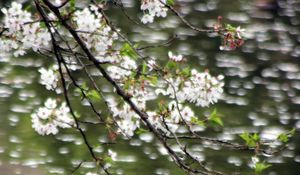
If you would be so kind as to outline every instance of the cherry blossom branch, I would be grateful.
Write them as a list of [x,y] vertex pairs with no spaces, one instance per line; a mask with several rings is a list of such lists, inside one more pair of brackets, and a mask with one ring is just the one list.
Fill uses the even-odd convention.
[[165,140],[156,129],[152,126],[148,120],[149,116],[144,112],[140,110],[139,109],[132,101],[130,96],[124,92],[120,86],[109,76],[101,65],[97,64],[96,60],[93,55],[92,55],[76,32],[66,21],[62,20],[62,17],[60,13],[56,7],[51,4],[48,0],[43,0],[43,1],[48,7],[57,17],[57,18],[61,20],[61,24],[68,30],[75,40],[80,46],[81,48],[86,54],[90,60],[90,61],[94,62],[96,68],[98,68],[104,78],[114,86],[116,90],[116,93],[122,97],[125,102],[129,104],[132,109],[138,114],[145,123],[147,126],[162,143],[163,145],[167,150],[177,165],[187,172],[192,172],[196,173],[199,172],[195,170],[191,170],[189,167],[182,163],[180,159],[173,150],[169,147],[165,141]]
[[[137,48],[134,42],[130,41],[127,36],[122,33],[106,14],[103,4],[98,4],[93,0],[90,6],[81,10],[77,10],[73,1],[66,0],[61,5],[55,5],[48,0],[35,0],[36,7],[40,16],[34,17],[27,11],[22,9],[22,5],[14,2],[11,8],[2,10],[5,15],[5,23],[0,29],[2,51],[13,52],[14,56],[24,55],[28,50],[32,50],[48,57],[55,56],[57,63],[47,70],[43,67],[39,71],[41,75],[41,84],[45,85],[47,90],[52,90],[58,93],[62,91],[66,102],[57,108],[56,100],[47,100],[44,107],[39,108],[32,116],[33,126],[40,135],[56,134],[59,128],[72,126],[79,132],[93,160],[108,174],[106,158],[101,158],[95,153],[87,135],[81,127],[83,124],[94,125],[105,125],[109,132],[108,137],[115,141],[118,132],[130,138],[138,128],[146,127],[147,131],[151,132],[167,151],[175,164],[188,174],[223,174],[208,167],[188,150],[189,140],[200,141],[204,144],[211,143],[222,147],[253,152],[257,155],[264,154],[275,154],[278,150],[265,149],[268,143],[256,138],[255,143],[250,144],[246,140],[245,145],[219,139],[203,137],[193,127],[197,125],[203,125],[210,120],[222,125],[222,121],[213,120],[212,116],[219,118],[216,113],[203,120],[198,119],[190,106],[185,104],[193,104],[199,107],[205,107],[218,101],[223,90],[222,78],[212,76],[208,71],[200,72],[196,69],[183,68],[185,58],[181,55],[174,55],[170,50],[168,54],[170,61],[164,66],[157,65],[154,59],[144,53],[145,49],[168,46],[174,40],[176,36],[162,43]],[[178,16],[183,23],[192,29],[201,32],[215,32],[222,35],[223,26],[220,21],[214,26],[214,30],[199,29],[186,20],[171,5],[161,4],[161,0],[143,0],[141,7],[144,12],[142,23],[153,22],[154,17],[165,17],[168,9]],[[81,98],[87,100],[91,111],[100,122],[91,122],[83,120],[79,120],[72,103],[69,85],[79,91]],[[229,26],[224,36],[224,44],[233,48],[239,47],[242,43],[241,29]],[[158,104],[158,108],[150,112],[146,104],[154,98],[159,98],[160,93],[170,101],[167,105],[163,102]],[[85,84],[80,83],[81,79],[77,79],[73,70],[78,70],[77,65],[84,77],[88,77],[87,84],[93,88],[85,88]],[[103,108],[109,112],[100,112],[94,100],[89,96],[96,91],[98,102],[105,102]],[[114,3],[122,9],[125,16],[129,18],[121,1],[114,0]],[[188,129],[187,135],[176,132],[180,126]],[[107,92],[100,84],[106,83],[113,91]],[[175,143],[181,149],[178,153],[171,145]],[[123,45],[121,49],[117,49],[119,43],[115,42],[119,38]],[[71,8],[64,8],[69,3]],[[116,96],[121,101],[114,101]],[[93,74],[96,69],[98,75]],[[73,95],[77,96],[76,90]],[[68,13],[68,9],[73,13]]]
[[56,59],[58,63],[59,68],[59,72],[60,74],[63,87],[63,91],[64,93],[66,103],[70,110],[71,115],[72,115],[75,122],[75,127],[80,133],[91,155],[96,162],[100,162],[99,163],[102,168],[107,175],[110,175],[110,173],[105,169],[103,164],[101,163],[99,158],[96,155],[93,150],[92,146],[90,145],[86,135],[85,135],[84,131],[80,128],[79,123],[77,120],[77,118],[74,112],[69,98],[68,93],[66,86],[66,82],[64,78],[64,75],[62,71],[62,59],[63,59],[56,41],[55,38],[54,34],[52,31],[52,29],[51,22],[47,21],[49,20],[41,6],[39,4],[38,0],[35,0],[35,4],[39,12],[44,19],[47,27],[51,36],[52,43]]

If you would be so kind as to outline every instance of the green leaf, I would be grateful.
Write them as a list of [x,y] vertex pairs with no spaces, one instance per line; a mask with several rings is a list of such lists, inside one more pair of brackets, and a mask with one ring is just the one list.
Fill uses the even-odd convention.
[[158,77],[154,76],[149,76],[148,79],[152,85],[157,85],[158,81]]
[[76,0],[70,0],[70,11],[75,11],[76,9]]
[[166,4],[170,6],[174,5],[175,1],[174,3],[174,0],[167,0],[167,3]]
[[192,117],[191,119],[191,123],[201,126],[204,126],[206,124],[204,122],[195,117]]
[[295,128],[292,129],[286,133],[283,133],[278,136],[277,139],[278,140],[284,143],[287,143],[289,141],[289,137],[292,137],[295,133]]
[[237,29],[229,24],[227,24],[226,27],[227,30],[230,31],[235,31]]
[[220,116],[217,111],[216,107],[209,117],[208,120],[213,122],[218,125],[223,126],[223,122]]
[[29,5],[28,5],[23,9],[26,11],[30,11],[30,10],[32,6],[30,3]]
[[139,135],[145,133],[147,133],[149,131],[142,128],[139,128],[134,132]]
[[182,75],[185,77],[190,77],[191,73],[191,71],[189,67],[184,68],[181,72],[181,76]]
[[259,135],[256,133],[255,133],[252,135],[252,139],[256,142],[258,142],[260,139]]
[[255,166],[255,172],[256,174],[260,174],[265,170],[270,167],[271,167],[271,165],[263,162],[259,162],[261,163],[256,163]]
[[104,160],[105,162],[106,163],[113,164],[114,162],[110,156],[105,156]]
[[131,80],[126,80],[128,81],[125,81],[124,85],[124,89],[127,90],[129,89],[132,84]]
[[147,65],[144,61],[142,68],[142,74],[146,74],[147,72]]
[[277,137],[278,140],[285,143],[289,141],[288,136],[287,134],[283,133],[281,134]]
[[240,137],[245,141],[247,146],[250,147],[256,147],[256,145],[260,140],[260,138],[258,134],[256,133],[252,135],[246,132],[247,133],[240,134]]
[[120,54],[123,56],[129,56],[130,58],[137,59],[138,57],[138,56],[133,48],[127,43],[125,43],[124,45],[123,43],[122,49],[121,47]]
[[245,141],[247,146],[251,147],[255,147],[256,145],[256,144],[251,138],[249,134],[250,133],[244,133],[239,136]]
[[94,101],[98,101],[102,98],[101,97],[99,94],[96,90],[90,90],[89,92],[88,90],[87,96],[88,98]]
[[168,61],[168,62],[165,67],[166,68],[170,70],[171,70],[177,67],[177,66],[176,62],[172,61]]
[[41,21],[40,23],[40,27],[44,29],[48,28],[47,27],[45,23],[46,22]]

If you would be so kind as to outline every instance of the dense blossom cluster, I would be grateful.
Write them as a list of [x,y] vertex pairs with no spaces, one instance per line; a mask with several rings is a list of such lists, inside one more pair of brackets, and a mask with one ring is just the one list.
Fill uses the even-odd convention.
[[[106,101],[114,124],[117,128],[118,132],[129,138],[134,136],[135,132],[144,124],[139,116],[129,104],[134,104],[141,112],[145,112],[148,116],[147,120],[159,131],[166,135],[175,134],[181,126],[185,126],[192,130],[197,125],[193,121],[195,114],[191,107],[186,103],[192,103],[197,106],[206,107],[217,102],[222,96],[224,83],[223,82],[224,77],[220,75],[216,77],[212,76],[208,71],[200,72],[195,69],[186,71],[184,76],[181,70],[179,64],[184,63],[185,59],[181,54],[176,55],[168,51],[168,62],[177,66],[175,71],[165,67],[167,69],[160,69],[154,58],[148,57],[142,60],[142,64],[138,66],[138,61],[129,53],[122,54],[122,49],[118,50],[113,47],[115,40],[118,39],[118,31],[108,25],[106,19],[95,4],[81,10],[77,10],[71,15],[68,22],[75,30],[87,48],[95,57],[109,76],[107,79],[116,87],[120,87],[124,91],[118,91],[126,100],[127,96],[131,101],[127,103],[123,101],[117,102],[114,97],[107,96]],[[15,56],[24,55],[29,48],[35,51],[40,51],[40,49],[45,49],[49,52],[49,43],[51,38],[47,28],[43,27],[42,23],[34,20],[31,14],[22,9],[22,5],[17,3],[13,2],[12,7],[8,9],[4,8],[1,10],[4,14],[4,39],[0,39],[0,51],[13,52]],[[76,118],[72,118],[69,114],[70,110],[66,103],[58,104],[57,100],[49,98],[45,102],[43,107],[38,108],[31,116],[33,129],[39,134],[42,135],[58,134],[60,128],[69,128],[75,125]],[[78,65],[79,61],[83,67],[86,62],[77,57],[70,56],[64,51],[66,44],[58,40],[58,44],[61,50],[63,60],[59,68],[57,64],[49,68],[40,68],[40,83],[45,86],[47,90],[55,91],[60,94],[61,88],[59,82],[60,77],[69,82],[71,79],[75,85],[76,80],[72,78],[70,71],[74,71],[82,68]],[[142,0],[141,9],[145,12],[141,20],[144,23],[152,23],[155,17],[166,17],[167,13],[166,0]],[[225,47],[230,43],[230,47],[237,47],[241,45],[243,29],[237,27],[227,31],[224,41]],[[151,111],[147,106],[147,102],[154,99],[157,100],[160,93],[166,96],[155,111]],[[66,48],[85,58],[77,44],[71,42],[68,38],[73,49]],[[117,160],[117,155],[113,150],[108,150],[108,155],[113,161]],[[90,88],[82,88],[83,98],[88,98]],[[71,37],[61,28],[57,27],[57,32],[66,36]],[[90,77],[101,75],[100,73],[89,76],[90,80],[94,82],[94,87],[99,84]],[[54,14],[48,14],[51,20],[57,20]],[[109,168],[112,164],[105,162],[104,169]],[[91,70],[84,66],[86,73]],[[219,31],[221,26],[214,29],[218,32]],[[90,106],[95,105],[91,99]],[[63,88],[69,89],[69,84]],[[102,92],[102,85],[98,90]],[[87,175],[94,175],[90,171]],[[106,124],[111,124],[109,119]],[[102,75],[105,75],[100,68]],[[176,72],[175,77],[172,72]],[[57,5],[61,2],[56,1]]]
[[59,132],[58,127],[63,128],[70,128],[73,124],[74,126],[74,120],[70,117],[69,113],[69,109],[66,105],[66,103],[62,103],[61,106],[57,106],[57,101],[54,99],[48,98],[45,103],[44,102],[44,107],[39,107],[35,113],[31,115],[33,125],[32,125],[38,134],[43,135],[47,135],[51,134],[55,135]]
[[135,71],[137,69],[137,65],[135,61],[128,56],[122,56],[121,58],[117,59],[115,59],[115,63],[119,63],[121,65],[119,66],[115,65],[117,64],[108,67],[107,70],[110,74],[113,79],[117,80],[121,80],[130,75],[131,75],[132,71]]
[[56,90],[56,87],[57,89],[59,79],[57,70],[56,66],[52,66],[52,67],[48,69],[42,68],[39,69],[40,75],[41,73],[40,78],[40,83],[45,86],[47,90]]
[[219,77],[214,77],[209,74],[208,71],[200,73],[195,69],[191,71],[192,77],[191,75],[190,81],[186,81],[182,90],[184,98],[189,101],[196,104],[198,106],[205,107],[215,103],[220,99],[223,92],[223,88],[224,84],[221,80],[223,80],[225,76],[221,75],[217,76]]
[[144,24],[148,23],[152,23],[154,21],[154,17],[166,17],[167,15],[167,8],[165,7],[166,1],[167,0],[142,0],[141,9],[142,10],[144,11],[144,14],[141,20]]
[[[113,41],[117,39],[117,33],[113,32],[111,28],[106,22],[103,17],[101,13],[98,12],[98,7],[91,5],[90,8],[84,8],[84,9],[80,11],[81,10],[76,11],[74,14],[73,20],[76,25],[76,30],[78,31],[79,35],[85,43],[88,49],[90,49],[94,54],[96,58],[99,62],[103,62],[108,60],[105,58],[108,55],[107,50],[112,46],[113,42]],[[113,60],[109,60],[108,61],[112,61]]]
[[113,116],[117,122],[118,128],[120,133],[121,133],[127,137],[131,137],[134,135],[134,131],[139,127],[140,127],[140,123],[139,116],[133,111],[129,105],[125,103],[123,106],[119,107],[118,108],[118,104],[114,99],[110,99],[108,102],[111,110],[114,116]]
[[158,94],[168,95],[172,98],[177,98],[181,102],[188,101],[194,103],[198,106],[205,107],[215,103],[222,97],[224,83],[221,81],[225,78],[222,74],[217,77],[211,76],[208,71],[203,72],[199,72],[194,69],[191,72],[191,76],[188,80],[183,80],[179,77],[175,78],[167,78],[168,86],[166,89],[157,89],[156,92]]
[[181,104],[177,104],[176,101],[172,101],[168,104],[167,109],[167,113],[163,114],[158,114],[155,112],[148,112],[149,118],[149,122],[157,129],[166,134],[176,133],[177,129],[184,123],[185,123],[191,126],[192,125],[191,121],[194,116],[194,113],[192,109],[188,106],[184,106]]
[[[183,106],[183,102],[188,101],[194,103],[198,106],[204,107],[214,103],[220,99],[223,89],[222,76],[216,77],[211,76],[208,72],[201,73],[195,70],[191,70],[191,76],[187,79],[183,79],[179,76],[175,78],[168,78],[164,81],[167,88],[163,89],[155,87],[147,78],[132,77],[133,73],[138,74],[139,68],[135,60],[112,48],[113,43],[117,38],[117,33],[111,29],[98,9],[96,5],[91,5],[90,7],[75,11],[71,19],[74,27],[85,44],[99,62],[108,62],[113,64],[106,67],[108,73],[132,98],[133,103],[141,110],[145,111],[149,114],[151,123],[164,132],[175,132],[182,123],[190,123],[194,113],[191,108],[187,106]],[[5,38],[0,40],[0,45],[2,50],[14,52],[16,56],[24,54],[26,49],[32,49],[36,51],[42,48],[49,47],[50,36],[46,29],[42,27],[41,23],[33,20],[31,14],[22,9],[22,5],[14,2],[9,9],[3,8],[1,11],[5,14],[4,21],[4,27],[8,29],[4,32]],[[69,110],[64,103],[57,109],[56,101],[52,99],[48,99],[43,107],[39,108],[36,113],[32,115],[33,127],[40,135],[56,134],[59,127],[65,128],[70,126],[74,123],[67,114]],[[120,106],[115,100],[108,100],[109,107],[118,126],[120,132],[128,137],[132,137],[136,129],[140,127],[141,122],[138,115],[133,111],[129,105],[125,103]],[[153,22],[154,17],[166,17],[167,9],[164,4],[166,0],[142,0],[141,8],[145,13],[142,19],[143,23]],[[43,68],[38,69],[41,75],[40,79],[40,83],[45,85],[46,89],[56,91],[57,93],[61,92],[59,85],[59,79],[58,64],[47,69]],[[153,112],[147,111],[146,101],[156,98],[158,93],[162,93],[178,100],[179,104],[172,100],[167,107],[169,112],[167,117],[157,111]],[[64,58],[67,68],[73,71],[80,68],[74,58],[67,56]],[[168,52],[169,60],[180,63],[184,60],[183,55],[175,55],[171,52]],[[157,68],[156,60],[150,59],[146,67],[150,71]],[[237,37],[240,37],[242,31],[236,28]],[[53,20],[57,20],[52,13],[48,15]],[[58,28],[59,32],[64,33],[64,31]],[[62,66],[63,73],[67,70]],[[65,77],[67,81],[69,77]]]
[[22,10],[22,5],[15,2],[14,1],[9,9],[5,8],[1,9],[1,10],[4,15],[4,26],[3,26],[5,30],[2,35],[5,35],[0,40],[0,51],[5,52],[12,52],[16,57],[25,54],[27,50],[32,49],[36,51],[42,48],[48,48],[48,45],[51,39],[47,29],[41,27],[41,23],[34,21],[31,14],[24,10]]

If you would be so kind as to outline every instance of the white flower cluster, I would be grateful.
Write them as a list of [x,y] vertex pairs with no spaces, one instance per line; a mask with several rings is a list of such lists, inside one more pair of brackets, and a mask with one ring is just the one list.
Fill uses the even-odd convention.
[[112,99],[108,101],[110,108],[117,122],[118,128],[119,130],[117,131],[123,134],[123,135],[127,137],[131,137],[134,135],[134,131],[140,126],[140,122],[139,117],[131,108],[126,102],[120,109],[117,105],[117,104],[114,99]]
[[40,83],[43,85],[45,85],[47,90],[56,90],[58,83],[59,79],[57,70],[56,66],[52,66],[52,67],[48,69],[48,70],[44,68],[40,68],[39,71],[41,75],[40,76]]
[[74,120],[70,117],[69,113],[69,109],[66,105],[66,103],[62,103],[58,108],[57,101],[54,99],[48,98],[50,99],[47,99],[44,105],[46,105],[44,107],[40,107],[35,113],[31,115],[32,121],[32,125],[36,132],[41,135],[48,135],[52,134],[54,135],[58,133],[58,127],[63,128],[70,128],[73,124],[74,126]]
[[136,62],[134,60],[127,56],[123,56],[120,60],[115,60],[120,63],[121,63],[120,66],[113,65],[108,67],[107,70],[111,77],[116,80],[120,80],[125,78],[126,77],[130,76],[133,70],[136,71],[137,67]]
[[198,106],[205,107],[215,103],[221,98],[223,92],[223,88],[224,84],[221,80],[223,80],[225,76],[221,75],[217,76],[219,77],[214,77],[210,75],[207,71],[201,73],[194,69],[194,70],[191,71],[191,76],[190,81],[186,81],[182,90],[185,99],[191,102],[196,104]]
[[[167,79],[168,85],[167,90],[159,88],[155,90],[156,94],[162,93],[164,95],[168,95],[172,98],[177,98],[181,102],[188,101],[196,104],[197,106],[206,107],[217,102],[222,96],[224,83],[221,81],[225,78],[222,74],[217,77],[213,77],[206,71],[201,73],[194,69],[191,72],[191,77],[187,80],[183,80],[179,77],[175,78],[177,79],[169,78]],[[183,86],[181,88],[180,86],[183,82]]]
[[93,5],[89,7],[91,8],[84,8],[84,9],[80,11],[81,10],[76,11],[74,14],[73,20],[76,25],[76,30],[78,31],[79,35],[85,43],[88,49],[92,50],[96,58],[100,62],[102,62],[106,60],[102,60],[107,54],[107,50],[112,46],[113,42],[113,41],[117,39],[117,33],[113,32],[102,16],[102,14],[98,12],[98,8]]
[[10,9],[4,8],[0,9],[4,15],[4,19],[3,21],[5,30],[2,35],[5,36],[0,39],[0,51],[13,52],[15,57],[26,54],[26,50],[32,49],[36,51],[42,48],[49,48],[49,43],[51,39],[50,35],[46,29],[41,27],[40,22],[35,22],[32,18],[31,14],[24,10],[22,10],[22,5],[16,2],[12,2]]
[[22,28],[23,25],[28,22],[32,22],[31,15],[31,14],[27,12],[22,10],[22,5],[16,2],[12,2],[11,6],[9,9],[3,8],[1,10],[4,15],[5,15],[4,20],[4,27],[8,29],[8,34],[14,34],[15,32],[19,32]]
[[168,117],[164,116],[158,116],[154,113],[156,112],[148,112],[149,118],[150,123],[157,129],[165,133],[170,134],[170,132],[175,133],[182,123],[186,123],[190,125],[192,125],[191,122],[192,117],[194,117],[194,113],[192,109],[191,108],[187,106],[183,106],[182,104],[178,104],[178,108],[176,102],[177,101],[171,101],[168,105],[168,111],[170,111],[169,115]]
[[166,4],[166,0],[142,0],[141,5],[141,10],[143,10],[145,12],[141,20],[144,24],[148,23],[152,23],[154,21],[154,17],[166,17],[167,15],[167,9],[164,4]]
[[183,56],[181,55],[174,55],[170,50],[168,53],[169,59],[175,62],[181,62],[183,60]]

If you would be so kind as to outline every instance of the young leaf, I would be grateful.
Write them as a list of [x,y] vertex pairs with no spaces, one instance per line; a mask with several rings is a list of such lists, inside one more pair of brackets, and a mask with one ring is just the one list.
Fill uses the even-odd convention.
[[206,124],[204,122],[195,117],[192,117],[191,119],[191,123],[201,126],[204,126]]
[[255,172],[256,174],[260,174],[265,170],[270,167],[271,167],[271,165],[263,162],[259,162],[255,164]]
[[70,11],[75,11],[76,10],[76,6],[75,8],[76,4],[76,0],[70,0]]
[[146,74],[147,72],[147,65],[144,61],[142,69],[142,74]]
[[292,137],[295,133],[295,128],[293,128],[293,129],[287,132],[288,133],[283,133],[278,136],[277,139],[278,140],[284,143],[287,143],[289,141],[289,137]]
[[260,138],[258,134],[256,134],[256,133],[252,135],[246,132],[247,133],[240,134],[240,137],[245,141],[247,146],[250,147],[255,147],[258,142],[260,141]]
[[153,85],[157,85],[158,82],[158,78],[155,76],[151,76],[147,77],[151,84]]
[[169,61],[166,65],[165,67],[169,70],[171,70],[177,67],[177,66],[176,62],[172,61]]
[[191,74],[190,68],[188,67],[184,68],[181,72],[181,75],[185,77],[189,77]]
[[90,90],[89,92],[88,90],[87,97],[94,101],[98,101],[102,98],[101,97],[97,91],[95,90]]
[[171,6],[174,5],[175,1],[174,3],[174,0],[167,0],[167,5]]
[[132,47],[127,43],[125,43],[122,47],[120,51],[121,55],[124,56],[129,56],[131,58],[136,59],[138,56]]
[[142,128],[139,128],[134,132],[139,135],[145,133],[147,133],[149,131]]
[[278,140],[285,143],[289,141],[288,136],[286,133],[284,133],[280,134],[277,138],[277,140]]
[[223,121],[221,119],[219,114],[218,113],[216,107],[209,117],[208,120],[213,122],[217,124],[218,125],[223,126]]

